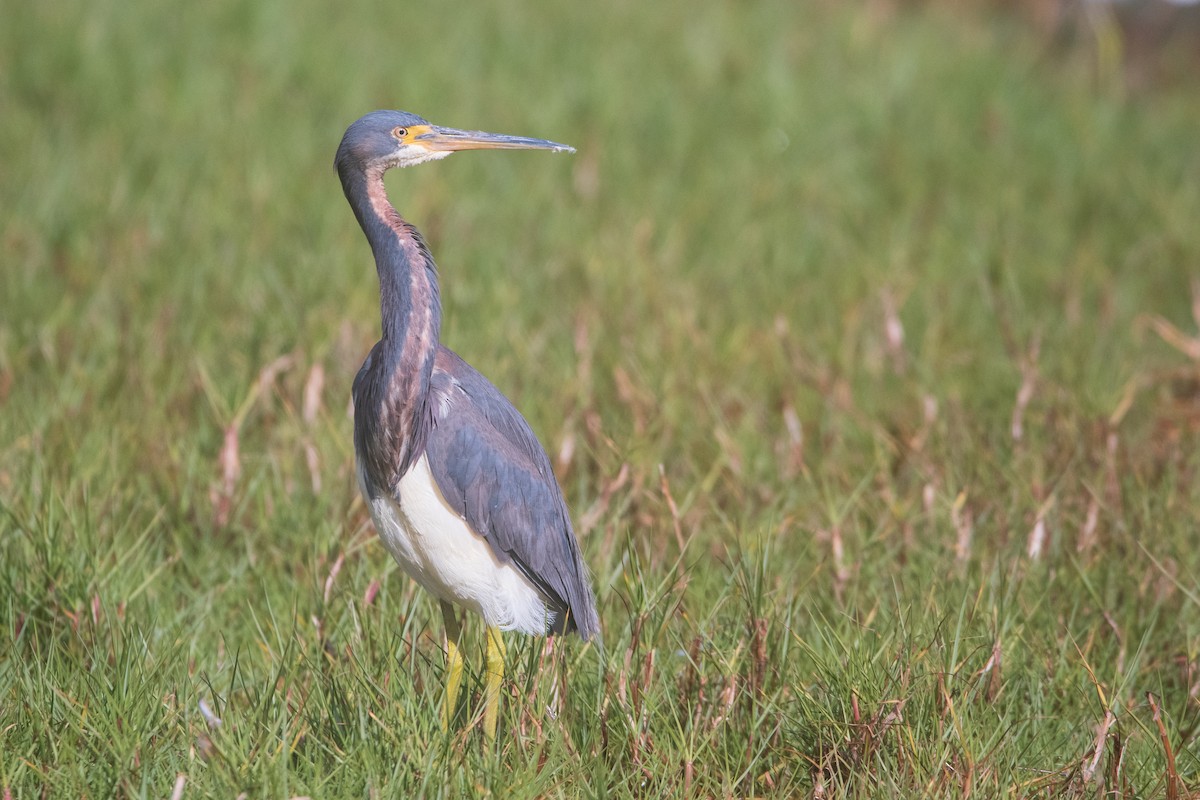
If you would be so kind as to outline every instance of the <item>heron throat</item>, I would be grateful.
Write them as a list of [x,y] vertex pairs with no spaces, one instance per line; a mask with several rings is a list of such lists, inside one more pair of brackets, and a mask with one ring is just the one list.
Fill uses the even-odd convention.
[[441,310],[436,265],[421,234],[396,211],[387,198],[382,167],[342,178],[346,194],[375,256],[380,288],[382,336],[363,366],[354,388],[356,444],[372,479],[393,488],[424,450],[430,422],[429,397],[431,373],[439,345]]

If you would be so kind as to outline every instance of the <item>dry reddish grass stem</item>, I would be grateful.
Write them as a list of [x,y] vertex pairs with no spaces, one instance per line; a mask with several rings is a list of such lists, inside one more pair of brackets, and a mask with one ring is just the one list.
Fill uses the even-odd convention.
[[667,504],[672,520],[674,533],[681,556],[685,549],[685,543],[683,535],[680,516],[677,505],[670,490],[669,483],[663,466],[660,462],[658,466],[661,490]]
[[1152,693],[1147,692],[1147,701],[1153,713],[1153,719],[1158,729],[1166,760],[1167,779],[1166,792],[1167,800],[1179,800],[1181,782],[1176,767],[1175,757],[1162,717],[1160,708]]

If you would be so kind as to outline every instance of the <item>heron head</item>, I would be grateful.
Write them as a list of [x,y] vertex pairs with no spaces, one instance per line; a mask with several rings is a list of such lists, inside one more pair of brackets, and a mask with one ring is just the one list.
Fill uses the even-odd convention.
[[364,170],[408,166],[445,157],[458,150],[481,149],[545,149],[555,151],[575,152],[573,147],[541,139],[453,129],[436,126],[411,113],[399,111],[375,111],[360,118],[348,128],[339,147],[335,163],[340,172],[349,167]]

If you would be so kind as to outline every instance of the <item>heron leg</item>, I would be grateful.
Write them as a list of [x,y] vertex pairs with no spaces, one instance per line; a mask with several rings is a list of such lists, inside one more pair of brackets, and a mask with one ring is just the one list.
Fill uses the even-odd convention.
[[485,736],[489,742],[494,741],[496,733],[500,688],[503,676],[506,649],[503,641],[501,632],[498,628],[489,626],[487,630],[486,677],[485,687],[484,728]]
[[459,621],[452,605],[444,601],[440,603],[445,627],[446,639],[447,673],[445,691],[445,700],[442,710],[441,721],[443,731],[448,731],[450,722],[455,710],[459,693],[464,665],[464,660],[459,647],[461,628]]

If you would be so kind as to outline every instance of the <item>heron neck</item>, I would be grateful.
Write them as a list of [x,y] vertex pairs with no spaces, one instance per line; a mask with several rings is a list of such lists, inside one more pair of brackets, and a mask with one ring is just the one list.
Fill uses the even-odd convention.
[[383,359],[392,373],[392,380],[405,383],[406,406],[416,411],[428,390],[429,379],[440,336],[441,309],[436,266],[425,242],[416,228],[403,219],[387,199],[382,168],[342,179],[346,195],[373,250],[380,284]]

